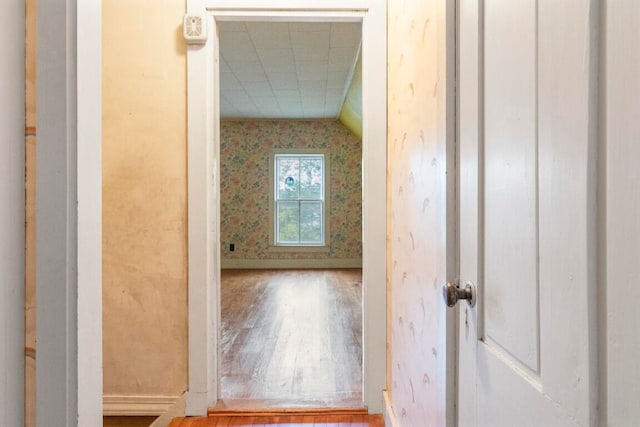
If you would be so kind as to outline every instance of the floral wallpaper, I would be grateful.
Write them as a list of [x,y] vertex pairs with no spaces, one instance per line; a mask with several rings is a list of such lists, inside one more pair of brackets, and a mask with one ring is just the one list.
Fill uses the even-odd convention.
[[446,373],[446,308],[442,302],[441,288],[446,279],[446,160],[443,103],[445,86],[439,76],[443,75],[439,59],[438,40],[443,40],[442,1],[389,0],[388,13],[388,103],[388,249],[388,329],[389,343],[387,383],[392,409],[398,427],[445,426],[447,382]]
[[[222,121],[220,135],[221,200],[220,204],[222,252],[222,259],[301,259],[306,258],[359,259],[362,255],[361,141],[338,121],[319,120],[311,121],[287,120],[249,120],[245,121]],[[269,163],[273,149],[287,149],[291,148],[312,149],[327,149],[330,157],[329,214],[330,252],[296,252],[276,253],[267,251],[270,245],[269,196]],[[235,245],[235,251],[229,251],[230,242]]]

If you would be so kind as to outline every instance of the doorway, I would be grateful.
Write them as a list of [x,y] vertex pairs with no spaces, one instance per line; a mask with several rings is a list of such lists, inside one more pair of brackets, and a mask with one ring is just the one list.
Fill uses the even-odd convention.
[[[219,348],[220,396],[217,406],[362,406],[362,212],[361,69],[360,65],[361,22],[304,22],[218,21],[220,65],[220,160],[221,320]],[[357,269],[345,283],[339,267]]]
[[330,2],[315,6],[305,2],[271,2],[267,5],[250,2],[193,1],[188,3],[188,11],[201,14],[204,6],[208,37],[207,44],[192,44],[188,50],[189,172],[189,388],[187,396],[187,415],[202,415],[220,396],[220,374],[218,370],[218,330],[220,326],[220,292],[221,244],[219,224],[220,183],[219,122],[221,105],[213,94],[219,92],[219,49],[218,22],[274,21],[319,22],[362,22],[363,48],[363,137],[362,174],[364,207],[362,217],[364,247],[362,257],[363,280],[363,403],[370,411],[380,413],[383,409],[382,392],[385,386],[386,320],[382,313],[386,311],[385,285],[386,269],[385,236],[386,210],[386,60],[385,5],[378,2]]

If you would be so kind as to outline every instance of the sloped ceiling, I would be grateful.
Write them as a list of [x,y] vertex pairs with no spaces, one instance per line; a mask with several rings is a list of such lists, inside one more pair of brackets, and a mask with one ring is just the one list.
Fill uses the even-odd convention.
[[338,118],[355,66],[361,40],[361,23],[263,22],[219,22],[221,55],[220,72],[221,93],[220,98],[221,114],[222,118]]
[[362,138],[362,81],[362,56],[360,52],[350,85],[339,116],[340,121],[358,137]]

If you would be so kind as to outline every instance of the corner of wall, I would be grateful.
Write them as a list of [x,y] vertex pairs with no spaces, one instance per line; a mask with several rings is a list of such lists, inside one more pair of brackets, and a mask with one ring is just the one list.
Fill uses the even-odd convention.
[[362,111],[362,53],[360,50],[355,66],[350,85],[345,98],[339,117],[340,122],[359,138],[362,139],[363,132]]
[[392,405],[390,393],[388,390],[384,390],[383,394],[385,403],[385,414],[384,412],[385,426],[388,427],[398,427],[400,426],[395,415]]

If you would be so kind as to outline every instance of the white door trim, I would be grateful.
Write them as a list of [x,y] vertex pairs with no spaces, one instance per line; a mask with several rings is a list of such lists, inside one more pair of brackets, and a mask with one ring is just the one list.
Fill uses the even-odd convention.
[[35,404],[37,425],[76,426],[94,426],[102,424],[102,170],[101,152],[102,124],[101,0],[53,0],[39,3],[37,14],[37,117],[38,133],[37,156],[36,270],[37,280],[36,307],[36,333],[37,347],[36,370],[37,398]]
[[218,398],[217,347],[218,342],[220,249],[219,234],[219,128],[219,97],[213,95],[219,92],[217,59],[218,43],[215,20],[222,17],[226,20],[268,19],[329,20],[361,20],[363,25],[363,204],[363,351],[364,403],[371,413],[382,413],[384,407],[382,391],[385,387],[386,357],[386,75],[386,0],[327,0],[320,2],[309,0],[286,1],[282,0],[187,0],[187,13],[207,13],[209,38],[205,45],[190,45],[187,52],[188,76],[188,122],[189,322],[189,371],[186,415],[204,415]]

